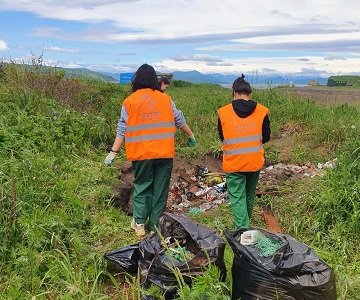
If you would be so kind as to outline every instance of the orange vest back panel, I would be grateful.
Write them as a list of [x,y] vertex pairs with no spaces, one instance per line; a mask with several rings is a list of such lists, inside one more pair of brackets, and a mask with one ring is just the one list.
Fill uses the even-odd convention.
[[231,103],[217,110],[220,119],[224,138],[222,147],[223,153],[223,170],[226,172],[252,172],[259,171],[263,166],[265,161],[264,154],[264,150],[262,144],[262,126],[264,118],[269,112],[268,108],[258,103],[253,113],[245,118],[240,118],[235,112]]
[[124,104],[128,114],[128,118],[126,126],[125,137],[125,146],[127,159],[131,161],[161,158],[173,158],[175,153],[174,137],[176,130],[174,120],[174,116],[171,105],[171,98],[167,95],[158,91],[154,91],[148,88],[138,90],[125,99]]

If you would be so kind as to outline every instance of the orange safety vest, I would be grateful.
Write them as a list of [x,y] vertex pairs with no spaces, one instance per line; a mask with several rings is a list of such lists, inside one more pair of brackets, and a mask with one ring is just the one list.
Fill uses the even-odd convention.
[[264,150],[262,144],[262,126],[264,118],[269,112],[268,108],[258,103],[253,113],[245,118],[240,118],[234,110],[231,103],[217,110],[220,119],[224,138],[222,147],[223,153],[223,168],[224,172],[252,172],[259,171],[263,166],[265,161],[264,154]]
[[175,148],[174,139],[176,130],[173,111],[171,105],[171,98],[166,94],[148,88],[138,90],[125,99],[123,104],[128,114],[128,119],[126,124],[125,139],[126,158],[130,161],[151,159],[164,158],[173,158],[175,154]]

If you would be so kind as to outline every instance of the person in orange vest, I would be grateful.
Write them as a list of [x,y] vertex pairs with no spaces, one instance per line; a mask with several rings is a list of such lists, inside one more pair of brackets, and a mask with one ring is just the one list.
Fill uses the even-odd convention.
[[232,103],[226,105],[218,109],[218,128],[220,139],[222,140],[223,160],[223,169],[226,174],[226,183],[233,212],[234,223],[237,228],[249,228],[253,208],[256,188],[259,178],[259,173],[265,162],[263,144],[270,140],[270,130],[269,109],[262,105],[256,102],[251,100],[252,89],[249,83],[245,81],[243,73],[242,76],[238,78],[233,82],[232,89],[233,98]]
[[144,63],[136,72],[132,80],[132,94],[125,99],[122,106],[121,113],[117,128],[117,135],[110,152],[105,159],[105,164],[111,164],[123,143],[125,143],[125,148],[127,160],[132,161],[134,172],[134,189],[132,197],[133,209],[133,219],[130,226],[135,230],[136,235],[141,236],[145,235],[145,223],[148,223],[150,231],[154,232],[160,216],[166,207],[175,150],[175,134],[176,128],[181,129],[188,137],[187,146],[196,146],[196,140],[181,111],[177,109],[169,95],[161,92],[154,67]]

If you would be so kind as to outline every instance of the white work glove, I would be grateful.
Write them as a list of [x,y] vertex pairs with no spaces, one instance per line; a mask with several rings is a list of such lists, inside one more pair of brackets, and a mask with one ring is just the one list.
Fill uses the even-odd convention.
[[116,156],[116,153],[111,151],[110,152],[106,157],[104,161],[105,164],[108,165],[112,164]]

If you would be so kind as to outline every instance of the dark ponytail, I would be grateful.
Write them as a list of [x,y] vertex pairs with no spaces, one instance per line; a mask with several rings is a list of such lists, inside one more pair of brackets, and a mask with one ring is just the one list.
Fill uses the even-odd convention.
[[252,89],[249,83],[244,79],[246,75],[242,74],[241,73],[241,77],[239,77],[234,81],[232,86],[233,92],[233,93],[235,92],[239,94],[242,94],[249,95],[252,93]]

